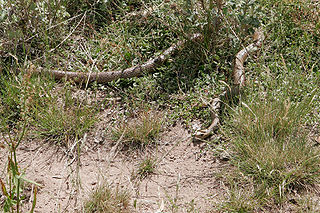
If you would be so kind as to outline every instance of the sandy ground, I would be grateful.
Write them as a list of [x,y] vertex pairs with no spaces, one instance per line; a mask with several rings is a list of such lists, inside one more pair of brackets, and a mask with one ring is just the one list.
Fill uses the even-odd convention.
[[[88,133],[78,144],[82,147],[79,155],[74,154],[77,146],[71,147],[69,153],[63,148],[34,141],[24,141],[19,148],[17,156],[21,170],[25,171],[27,178],[42,185],[37,194],[37,203],[35,212],[82,212],[83,202],[93,190],[106,180],[111,186],[123,188],[131,193],[132,212],[204,212],[213,211],[212,202],[216,202],[217,197],[221,196],[220,182],[215,177],[215,173],[224,163],[215,158],[211,152],[205,150],[203,144],[193,144],[190,135],[182,126],[178,125],[163,133],[157,146],[141,152],[129,153],[111,149],[115,145],[102,134],[96,134],[109,123],[105,121],[104,125],[99,124],[93,133]],[[148,156],[158,160],[155,173],[143,179],[133,178],[142,159]],[[0,176],[4,181],[7,159],[7,149],[0,149],[0,165],[1,171]],[[24,203],[25,210],[31,207],[32,195]],[[33,188],[29,185],[27,194],[32,194]],[[135,202],[136,207],[132,208]]]

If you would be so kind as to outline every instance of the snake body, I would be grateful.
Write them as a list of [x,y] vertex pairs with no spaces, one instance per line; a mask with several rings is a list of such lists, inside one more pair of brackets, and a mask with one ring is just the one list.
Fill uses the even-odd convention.
[[[234,64],[232,77],[233,79],[233,83],[232,92],[230,90],[231,96],[239,94],[241,89],[245,86],[245,73],[244,64],[248,56],[252,53],[256,51],[261,47],[264,40],[264,35],[261,30],[257,29],[255,32],[253,37],[254,39],[253,43],[250,44],[242,49],[236,54]],[[214,130],[218,128],[219,120],[218,112],[220,108],[221,104],[221,99],[226,97],[229,92],[225,91],[220,94],[219,98],[215,98],[210,105],[211,111],[212,123],[207,129],[199,130],[195,133],[194,138],[196,140],[203,140],[207,138],[211,135]]]
[[[146,63],[128,68],[120,71],[94,72],[85,73],[77,72],[72,72],[56,70],[34,70],[34,72],[41,73],[47,73],[51,75],[58,80],[65,78],[68,80],[71,80],[77,83],[84,83],[96,81],[98,83],[105,83],[122,78],[126,78],[137,77],[150,72],[164,63],[180,48],[185,45],[188,40],[184,40],[176,43],[171,46],[167,49],[161,54],[147,61]],[[242,49],[236,54],[234,64],[233,72],[232,76],[233,80],[233,86],[231,94],[239,94],[240,90],[245,86],[245,78],[244,63],[249,55],[250,54],[256,51],[260,48],[262,44],[264,39],[264,33],[260,30],[256,30],[253,43],[250,44]],[[195,133],[194,138],[202,140],[210,136],[214,130],[218,127],[219,123],[219,119],[218,112],[220,108],[221,104],[221,99],[227,95],[227,91],[224,91],[218,98],[214,98],[211,103],[210,106],[212,114],[212,123],[208,128],[203,130],[199,130]],[[191,41],[195,41],[203,39],[203,36],[200,34],[195,34],[189,38]]]
[[234,85],[238,85],[240,88],[244,86],[245,86],[245,80],[244,63],[246,60],[249,54],[258,50],[262,45],[262,43],[264,39],[264,35],[262,31],[260,30],[256,30],[253,37],[254,38],[254,42],[245,47],[236,54],[233,72],[233,81]]
[[[83,73],[81,72],[72,72],[56,70],[35,70],[35,72],[42,73],[47,73],[51,75],[58,80],[65,78],[73,81],[77,83],[84,83],[96,81],[98,83],[105,83],[122,78],[126,78],[137,77],[143,75],[143,74],[152,72],[156,68],[165,63],[177,50],[177,49],[182,47],[188,41],[186,40],[180,41],[166,49],[163,53],[149,60],[145,64],[138,65],[122,70],[118,71],[96,72]],[[194,34],[189,40],[195,41],[203,37],[201,34]]]

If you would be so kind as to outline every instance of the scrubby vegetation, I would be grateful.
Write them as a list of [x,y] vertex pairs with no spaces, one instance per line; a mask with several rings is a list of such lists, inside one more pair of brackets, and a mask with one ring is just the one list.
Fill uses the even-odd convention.
[[[16,158],[16,152],[20,144],[35,140],[65,149],[86,136],[100,119],[100,114],[115,104],[119,105],[118,111],[119,117],[106,132],[114,142],[120,143],[132,151],[156,145],[161,132],[182,121],[192,134],[195,120],[201,122],[204,128],[211,124],[210,109],[207,105],[211,100],[232,87],[232,72],[234,58],[237,52],[252,42],[255,29],[259,28],[264,32],[266,39],[257,53],[250,55],[246,63],[246,86],[237,98],[223,101],[219,114],[221,123],[215,134],[220,140],[210,138],[203,142],[210,144],[212,150],[222,150],[230,154],[228,171],[222,170],[219,176],[226,186],[220,203],[212,204],[212,211],[231,212],[276,212],[290,209],[298,212],[305,208],[312,212],[320,208],[312,199],[317,196],[315,188],[319,186],[320,166],[319,143],[315,139],[319,134],[320,102],[318,86],[320,82],[320,4],[313,0],[151,0],[117,0],[113,1],[83,0],[72,1],[68,0],[39,1],[25,0],[0,1],[0,136],[0,147],[8,150],[9,162],[6,171],[0,177],[2,192],[6,200],[0,205],[5,212],[19,212],[23,203],[23,183],[24,179]],[[57,81],[50,75],[40,72],[54,70],[91,73],[122,70],[145,62],[149,59],[160,54],[172,45],[183,40],[187,41],[167,62],[144,76],[127,79],[119,79],[103,85],[86,82],[80,85],[66,80]],[[129,212],[129,196],[106,185],[101,185],[84,204],[84,212]],[[147,157],[139,166],[137,176],[143,178],[153,174],[156,160]],[[203,40],[189,40],[194,33],[200,33]],[[36,195],[35,191],[31,212],[35,208]]]

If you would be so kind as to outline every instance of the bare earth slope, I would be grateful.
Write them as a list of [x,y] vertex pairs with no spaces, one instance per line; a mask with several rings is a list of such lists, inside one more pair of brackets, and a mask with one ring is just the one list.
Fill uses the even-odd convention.
[[[112,147],[107,139],[103,139],[102,144],[97,145],[94,140],[98,132],[89,133],[88,137],[82,145],[82,151],[79,159],[76,155],[66,154],[62,148],[58,149],[54,146],[49,144],[38,146],[44,142],[24,141],[17,154],[20,163],[21,169],[25,169],[26,177],[39,183],[43,186],[39,190],[37,196],[37,204],[35,212],[80,212],[83,206],[83,202],[94,189],[105,180],[114,187],[124,188],[131,193],[131,200],[132,212],[205,212],[212,210],[212,202],[216,197],[221,195],[221,189],[219,189],[219,182],[215,179],[214,174],[222,164],[214,158],[212,154],[201,149],[202,145],[193,144],[187,131],[179,124],[162,134],[159,145],[142,153],[134,153],[129,156],[124,152],[117,152],[113,159],[108,158]],[[133,178],[139,163],[145,156],[151,156],[158,160],[156,172],[144,179]],[[7,154],[5,149],[0,149],[0,167],[5,169]],[[28,198],[24,206],[30,208],[32,199]],[[26,187],[29,191],[25,193],[31,195],[33,189]],[[0,176],[4,178],[5,171],[1,171]],[[101,123],[99,127],[93,131],[101,131]]]

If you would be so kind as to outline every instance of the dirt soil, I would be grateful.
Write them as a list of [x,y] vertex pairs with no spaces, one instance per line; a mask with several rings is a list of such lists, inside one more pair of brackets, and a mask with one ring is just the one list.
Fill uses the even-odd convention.
[[[37,203],[35,212],[47,213],[52,212],[81,212],[84,202],[92,190],[96,189],[99,185],[106,181],[114,187],[124,188],[131,193],[132,212],[213,212],[213,202],[217,202],[223,193],[222,185],[214,174],[227,164],[215,157],[211,152],[206,150],[205,144],[196,144],[192,142],[191,135],[180,123],[162,133],[157,146],[143,151],[124,152],[115,148],[115,143],[111,141],[104,130],[109,126],[113,113],[105,110],[100,121],[92,131],[79,141],[70,146],[68,150],[51,144],[33,140],[23,142],[17,153],[20,169],[25,171],[27,178],[42,185],[37,194]],[[133,178],[136,173],[139,163],[146,157],[151,157],[158,160],[155,173],[143,179]],[[0,149],[0,165],[1,171],[0,176],[4,181],[7,159],[7,149]],[[29,197],[24,206],[30,209],[33,196]],[[33,190],[32,186],[27,187],[30,196]],[[81,152],[76,151],[80,146]]]

